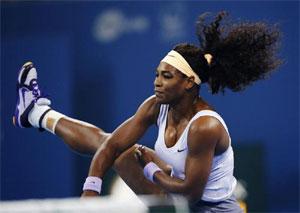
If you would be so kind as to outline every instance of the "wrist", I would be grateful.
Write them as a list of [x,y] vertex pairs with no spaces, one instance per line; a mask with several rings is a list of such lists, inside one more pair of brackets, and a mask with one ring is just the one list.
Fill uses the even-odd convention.
[[102,185],[102,179],[98,177],[92,176],[88,176],[90,177],[87,177],[85,182],[83,186],[83,191],[90,190],[90,191],[94,191],[100,194]]
[[154,183],[155,183],[153,179],[155,173],[159,171],[162,171],[162,169],[160,169],[154,162],[150,162],[146,164],[143,170],[144,172],[144,176],[149,180]]

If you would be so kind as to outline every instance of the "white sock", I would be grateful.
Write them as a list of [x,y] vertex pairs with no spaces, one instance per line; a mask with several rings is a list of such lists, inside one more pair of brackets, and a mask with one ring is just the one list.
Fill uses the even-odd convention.
[[[38,105],[36,102],[33,108],[29,114],[28,119],[29,123],[34,127],[39,128],[43,128],[54,134],[55,134],[55,128],[57,124],[58,121],[63,117],[65,117],[66,116],[62,114],[53,110],[47,105]],[[43,116],[45,117],[43,117],[41,121],[41,118]]]
[[38,128],[42,128],[54,134],[55,134],[55,128],[59,120],[62,118],[66,119],[84,126],[90,127],[94,127],[97,128],[93,125],[76,119],[71,118],[52,109],[48,106],[51,104],[50,100],[44,98],[40,98],[35,104],[33,108],[30,112],[28,118],[29,123],[34,127]]
[[47,110],[52,109],[47,105],[39,105],[36,103],[35,102],[33,109],[29,112],[28,119],[29,122],[33,127],[40,128],[39,122],[41,117]]

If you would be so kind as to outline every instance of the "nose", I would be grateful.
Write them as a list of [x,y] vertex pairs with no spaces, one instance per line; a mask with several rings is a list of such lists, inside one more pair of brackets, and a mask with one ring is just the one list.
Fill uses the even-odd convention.
[[154,82],[154,86],[157,87],[161,87],[162,85],[160,76],[156,76]]

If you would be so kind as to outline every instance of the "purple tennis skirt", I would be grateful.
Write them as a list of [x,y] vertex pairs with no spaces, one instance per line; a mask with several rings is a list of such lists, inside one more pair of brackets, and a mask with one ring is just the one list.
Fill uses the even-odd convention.
[[210,213],[214,212],[214,213],[218,212],[237,213],[242,213],[244,212],[240,207],[235,197],[232,195],[231,197],[223,201],[218,202],[214,203],[215,202],[209,202],[203,201],[201,200],[196,203],[192,205],[190,205],[190,211],[193,212],[206,213]]

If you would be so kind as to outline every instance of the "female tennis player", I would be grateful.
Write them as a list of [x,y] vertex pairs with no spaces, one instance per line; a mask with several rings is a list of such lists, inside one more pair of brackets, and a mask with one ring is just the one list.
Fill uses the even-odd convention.
[[[37,73],[31,62],[26,63],[21,69],[18,79],[18,100],[14,118],[15,125],[21,127],[34,127],[47,130],[59,136],[73,149],[82,153],[94,154],[88,176],[84,184],[82,196],[95,196],[101,193],[102,179],[109,168],[113,167],[134,192],[138,194],[161,194],[170,196],[175,195],[184,196],[189,201],[191,210],[195,212],[241,212],[233,193],[236,184],[236,180],[233,175],[234,165],[233,151],[229,131],[224,121],[211,105],[204,100],[199,93],[201,84],[209,84],[212,94],[223,93],[226,88],[236,92],[241,91],[254,82],[267,76],[280,65],[281,61],[276,55],[279,36],[279,31],[277,27],[263,22],[241,22],[221,25],[222,20],[227,16],[227,12],[220,12],[211,23],[207,23],[205,14],[200,16],[197,23],[197,35],[200,42],[200,46],[184,43],[176,45],[160,62],[157,68],[154,83],[155,94],[144,101],[137,110],[135,114],[119,126],[114,132],[110,134],[90,124],[70,118],[50,108],[50,100],[42,96],[37,83]],[[156,125],[158,129],[158,135],[155,145],[155,150],[136,144],[151,125]]]

